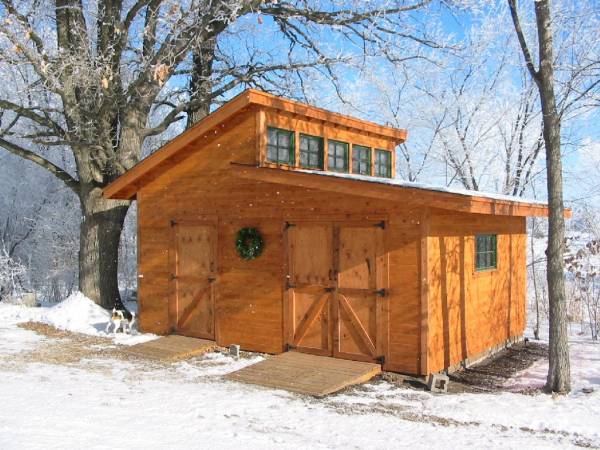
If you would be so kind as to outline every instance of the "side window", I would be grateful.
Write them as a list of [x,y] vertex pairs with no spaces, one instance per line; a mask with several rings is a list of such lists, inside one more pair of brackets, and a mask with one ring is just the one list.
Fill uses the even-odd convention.
[[268,130],[267,155],[267,161],[282,164],[287,164],[294,165],[294,132],[271,127],[269,127]]
[[477,272],[478,271],[493,269],[497,268],[497,235],[493,234],[483,234],[481,235],[476,235],[475,264]]
[[323,138],[319,137],[301,134],[300,137],[300,166],[306,168],[312,168],[323,169]]
[[380,177],[391,178],[392,174],[391,165],[392,159],[390,151],[377,149],[375,152],[375,156],[374,175]]
[[371,175],[371,148],[359,145],[352,145],[352,173],[356,174],[367,175]]
[[348,172],[348,144],[339,141],[329,140],[328,143],[328,170],[339,172]]

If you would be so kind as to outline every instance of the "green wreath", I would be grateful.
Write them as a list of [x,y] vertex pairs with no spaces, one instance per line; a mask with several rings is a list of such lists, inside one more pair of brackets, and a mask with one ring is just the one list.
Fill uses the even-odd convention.
[[264,242],[260,232],[255,228],[246,227],[239,230],[237,234],[236,243],[236,249],[241,258],[245,260],[251,260],[257,258],[262,253]]

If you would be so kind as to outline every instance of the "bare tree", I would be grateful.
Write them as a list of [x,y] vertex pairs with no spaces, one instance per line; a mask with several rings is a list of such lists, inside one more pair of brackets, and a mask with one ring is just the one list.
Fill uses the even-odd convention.
[[516,34],[528,69],[538,88],[543,115],[543,134],[546,152],[547,184],[549,207],[549,224],[547,258],[547,274],[549,294],[549,339],[550,343],[549,366],[546,389],[551,392],[565,393],[570,391],[570,371],[565,284],[564,277],[564,252],[565,228],[563,190],[561,145],[561,117],[557,105],[555,92],[553,34],[550,0],[536,0],[535,5],[539,65],[537,69],[521,26],[516,0],[508,0]]
[[[335,1],[298,2],[247,0],[210,1],[206,0],[138,0],[127,2],[104,0],[85,2],[80,0],[26,1],[0,0],[0,74],[3,83],[13,88],[0,94],[0,144],[5,150],[40,166],[62,181],[79,199],[81,208],[79,263],[79,288],[86,295],[106,308],[121,303],[117,279],[119,238],[130,202],[103,199],[101,191],[104,187],[139,161],[144,144],[190,114],[190,124],[206,115],[216,100],[225,98],[231,90],[254,85],[273,90],[289,89],[289,73],[296,76],[312,68],[332,80],[336,79],[335,64],[346,62],[348,55],[325,43],[327,35],[334,34],[346,41],[344,48],[360,49],[362,53],[382,52],[388,60],[401,61],[403,52],[394,44],[403,40],[433,46],[425,31],[409,24],[408,13],[423,6],[427,1],[382,1],[352,4]],[[228,52],[219,47],[219,39],[231,38],[240,19],[257,16],[269,19],[278,31],[277,40],[287,43],[288,51],[248,51],[244,59],[235,50]],[[65,164],[39,151],[41,146],[67,150],[73,158]],[[247,35],[242,32],[233,50],[245,46]],[[314,36],[315,31],[325,36],[324,41]]]

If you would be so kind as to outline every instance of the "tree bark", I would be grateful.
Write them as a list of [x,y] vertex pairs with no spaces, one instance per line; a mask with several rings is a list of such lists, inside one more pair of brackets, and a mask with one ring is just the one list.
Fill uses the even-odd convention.
[[535,69],[532,55],[528,48],[518,15],[516,0],[507,0],[517,36],[527,67],[538,88],[543,116],[543,135],[546,152],[547,184],[549,211],[547,259],[547,274],[549,301],[549,369],[545,389],[550,392],[565,393],[570,391],[570,369],[568,339],[566,297],[564,278],[564,252],[565,230],[562,171],[561,138],[561,120],[557,109],[554,85],[554,63],[553,40],[550,0],[538,0],[534,1],[538,42],[539,70]]
[[538,84],[543,115],[543,133],[546,150],[547,184],[549,207],[549,226],[547,256],[547,275],[549,294],[549,370],[545,389],[550,392],[566,393],[570,391],[570,369],[567,322],[566,294],[564,278],[564,252],[565,230],[561,144],[561,123],[557,108],[554,87],[554,72],[553,41],[550,6],[550,1],[535,1],[535,8],[538,36],[540,63]]
[[192,103],[200,106],[196,106],[187,110],[187,121],[186,128],[189,128],[201,120],[209,114],[212,101],[212,97],[213,83],[211,77],[213,70],[213,64],[215,55],[216,39],[212,38],[203,44],[198,51],[193,54],[193,63],[194,69],[190,81],[190,95]]
[[81,189],[80,198],[82,213],[82,221],[80,227],[79,284],[79,288],[82,293],[104,308],[123,308],[119,291],[118,280],[118,256],[121,231],[130,203],[126,201],[118,201],[103,199],[101,187],[85,185]]

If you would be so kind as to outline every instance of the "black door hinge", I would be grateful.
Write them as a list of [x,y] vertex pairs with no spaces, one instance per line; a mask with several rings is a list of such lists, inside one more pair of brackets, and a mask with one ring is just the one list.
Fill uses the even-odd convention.
[[325,287],[324,290],[326,292],[332,292],[336,289],[332,287]]
[[175,220],[171,220],[170,222],[170,226],[173,227],[177,225],[177,222]]
[[388,291],[385,289],[382,289],[375,291],[375,293],[377,296],[386,297],[388,295]]
[[286,230],[291,227],[295,226],[297,225],[286,221],[285,224],[285,228]]
[[378,228],[384,229],[386,228],[386,224],[384,220],[383,220],[379,222],[374,225],[376,227],[380,227]]
[[286,290],[292,289],[296,287],[296,286],[290,283],[289,279],[287,280],[286,281]]
[[290,351],[296,348],[297,347],[289,343],[286,343],[285,347],[285,351]]
[[376,361],[380,364],[382,365],[385,364],[385,356],[383,355],[376,357]]
[[177,279],[177,276],[173,274],[170,274],[170,280],[172,281]]

